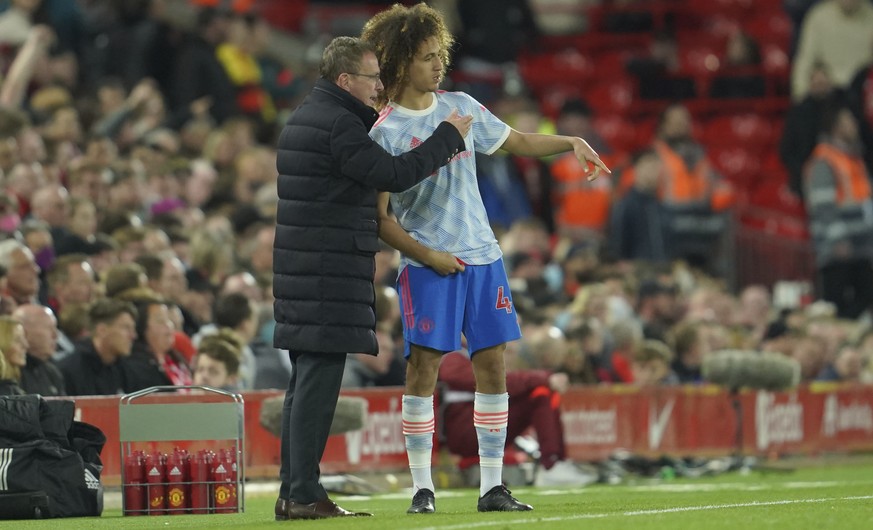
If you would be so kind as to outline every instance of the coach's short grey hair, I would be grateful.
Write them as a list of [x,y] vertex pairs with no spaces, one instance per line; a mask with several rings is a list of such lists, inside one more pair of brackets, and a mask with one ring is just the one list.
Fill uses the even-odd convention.
[[324,50],[320,67],[320,76],[329,81],[335,82],[341,73],[358,73],[363,55],[368,52],[375,54],[375,49],[372,44],[359,38],[344,36],[334,38]]

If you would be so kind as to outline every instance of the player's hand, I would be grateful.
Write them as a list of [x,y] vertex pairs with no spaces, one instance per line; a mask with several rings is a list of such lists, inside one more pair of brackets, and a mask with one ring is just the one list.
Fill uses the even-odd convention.
[[611,174],[611,170],[602,162],[599,156],[583,138],[576,138],[573,143],[574,147],[574,154],[582,165],[585,171],[588,181],[592,181],[596,179],[602,171]]
[[468,133],[472,123],[472,116],[460,116],[457,109],[454,109],[449,117],[444,120],[457,128],[462,137],[466,137],[467,133]]
[[426,264],[435,270],[439,274],[444,276],[450,274],[465,271],[465,266],[451,253],[432,250],[428,253]]

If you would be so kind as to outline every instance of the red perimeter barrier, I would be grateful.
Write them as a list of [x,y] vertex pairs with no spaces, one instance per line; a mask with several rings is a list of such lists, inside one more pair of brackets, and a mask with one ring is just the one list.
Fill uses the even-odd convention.
[[[621,385],[571,388],[562,398],[563,418],[569,458],[581,461],[602,460],[618,448],[644,455],[713,456],[730,454],[736,450],[738,435],[742,441],[741,450],[747,454],[797,453],[814,454],[823,451],[873,450],[873,385],[814,384],[783,393],[742,391],[734,395],[719,387],[709,385],[642,389]],[[381,470],[392,471],[405,469],[407,463],[401,425],[402,387],[346,391],[344,395],[365,397],[370,405],[365,429],[330,437],[321,467],[325,473]],[[247,478],[272,478],[278,477],[279,439],[259,425],[262,400],[283,393],[278,391],[245,392],[245,441]],[[76,397],[77,419],[99,426],[108,437],[102,455],[104,466],[102,478],[107,485],[120,485],[120,448],[118,436],[118,396],[108,397]],[[177,402],[179,397],[155,395],[155,401]],[[168,443],[151,443],[151,450],[164,450]]]

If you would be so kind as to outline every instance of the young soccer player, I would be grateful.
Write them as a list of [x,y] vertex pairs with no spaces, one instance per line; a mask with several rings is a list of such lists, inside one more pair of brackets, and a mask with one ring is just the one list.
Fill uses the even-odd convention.
[[408,362],[406,387],[402,405],[403,427],[415,492],[409,513],[434,513],[435,500],[431,469],[434,422],[433,397],[442,354],[461,348],[461,332],[466,337],[476,378],[473,420],[478,437],[481,475],[478,511],[525,511],[533,508],[515,499],[502,484],[502,464],[509,408],[503,356],[506,342],[521,337],[498,242],[491,230],[477,186],[474,151],[490,154],[501,148],[515,155],[541,157],[573,150],[592,178],[608,169],[583,138],[521,133],[510,128],[469,95],[437,90],[444,76],[453,39],[439,13],[423,3],[408,8],[398,4],[374,16],[364,27],[362,38],[376,45],[384,87],[377,101],[383,110],[370,135],[394,155],[413,149],[454,109],[473,116],[473,125],[465,140],[467,149],[431,177],[407,191],[390,195],[390,204],[396,219],[388,214],[389,194],[379,196],[380,237],[404,255],[398,281]]

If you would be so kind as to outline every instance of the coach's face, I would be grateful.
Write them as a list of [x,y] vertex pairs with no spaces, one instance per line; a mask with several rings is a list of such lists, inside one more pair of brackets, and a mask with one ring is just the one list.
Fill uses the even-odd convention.
[[414,57],[413,57],[409,66],[409,85],[418,92],[433,92],[437,90],[443,78],[445,67],[440,56],[441,47],[437,38],[432,36],[423,41]]
[[375,107],[378,93],[382,91],[384,87],[380,78],[380,70],[377,58],[374,53],[368,52],[363,55],[357,72],[349,72],[340,74],[339,85],[368,106]]

